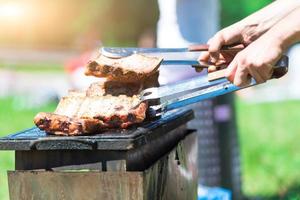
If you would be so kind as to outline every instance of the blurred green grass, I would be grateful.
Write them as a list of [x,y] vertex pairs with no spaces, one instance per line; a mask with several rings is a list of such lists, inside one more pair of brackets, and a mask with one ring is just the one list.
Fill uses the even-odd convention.
[[[299,144],[300,138],[300,123],[299,125],[300,114],[299,110],[300,102],[296,101],[290,101],[274,103],[253,104],[249,104],[237,99],[237,111],[239,130],[239,134],[241,145],[243,185],[244,193],[250,196],[262,196],[274,199],[300,199],[298,192],[300,188],[300,171],[298,170],[300,165],[300,148]],[[32,119],[37,112],[42,111],[53,111],[55,107],[54,103],[38,108],[27,110],[19,110],[13,102],[13,98],[0,99],[0,136],[4,136],[11,133],[33,126]],[[8,199],[8,191],[6,171],[14,169],[14,160],[12,152],[0,152],[0,200],[4,200]]]
[[[282,196],[289,192],[289,188],[293,188],[300,185],[300,173],[299,169],[300,163],[300,148],[299,144],[300,136],[300,123],[299,125],[300,114],[299,110],[300,106],[300,101],[291,101],[274,103],[252,104],[247,104],[241,101],[237,101],[237,115],[241,148],[241,158],[243,166],[242,170],[243,174],[244,188],[245,193],[249,195],[262,195],[266,196],[275,195]],[[300,194],[300,187],[298,187],[298,194]]]
[[[16,132],[33,126],[33,118],[37,112],[42,111],[53,111],[55,107],[55,103],[51,103],[42,107],[33,109],[25,109],[19,110],[16,104],[15,97],[4,98],[0,99],[0,136],[5,136],[11,133],[15,133]],[[6,171],[14,169],[14,156],[13,152],[9,151],[0,151],[0,200],[9,200],[8,193],[8,189]]]

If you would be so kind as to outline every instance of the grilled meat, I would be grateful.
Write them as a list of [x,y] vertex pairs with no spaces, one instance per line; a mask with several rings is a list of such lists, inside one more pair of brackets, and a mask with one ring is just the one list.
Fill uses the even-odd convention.
[[95,59],[89,62],[86,68],[85,74],[98,77],[106,77],[111,80],[122,82],[139,82],[152,75],[156,72],[158,68],[162,61],[162,58],[150,57],[145,56],[137,54],[133,54],[133,55],[126,57],[118,59],[114,59],[110,58],[100,55]]
[[98,133],[104,130],[112,128],[127,128],[131,125],[143,122],[146,117],[146,111],[148,106],[148,102],[140,102],[138,95],[142,89],[158,86],[158,74],[157,70],[162,60],[159,58],[147,57],[135,54],[129,57],[118,59],[111,59],[100,55],[98,58],[90,62],[86,68],[86,74],[101,77],[106,77],[107,81],[94,83],[84,92],[70,91],[69,94],[61,99],[54,113],[38,113],[34,119],[34,122],[40,129],[52,134],[61,135],[78,135]]
[[57,135],[78,135],[94,133],[98,131],[99,130],[103,129],[104,124],[102,121],[95,119],[86,119],[74,118],[68,117],[64,115],[60,115],[52,113],[47,113],[41,112],[36,115],[34,119],[34,124],[42,130],[44,130],[48,133],[54,134]]
[[125,83],[114,81],[107,81],[103,83],[101,82],[92,83],[87,90],[86,93],[87,96],[100,96],[109,95],[114,96],[125,95],[130,97],[138,94],[144,87],[144,83]]
[[[106,84],[96,83],[92,84],[86,92],[70,92],[68,96],[62,98],[57,107],[54,113],[38,113],[34,119],[34,123],[41,129],[49,133],[71,135],[76,135],[97,133],[110,128],[126,128],[133,124],[140,123],[145,119],[145,115],[147,108],[147,103],[145,102],[140,103],[137,95],[139,91],[137,84],[125,84],[121,85],[112,81],[104,83]],[[130,93],[127,97],[126,93]]]

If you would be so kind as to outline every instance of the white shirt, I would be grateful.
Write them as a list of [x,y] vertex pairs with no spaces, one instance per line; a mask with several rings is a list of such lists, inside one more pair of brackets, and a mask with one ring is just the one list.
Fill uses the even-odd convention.
[[[186,47],[191,44],[202,43],[206,43],[208,39],[218,31],[219,27],[219,4],[218,0],[158,0],[160,15],[157,30],[157,46],[162,48],[164,47],[175,48]],[[164,84],[184,79],[198,75],[191,66],[162,66],[160,70],[160,83]]]

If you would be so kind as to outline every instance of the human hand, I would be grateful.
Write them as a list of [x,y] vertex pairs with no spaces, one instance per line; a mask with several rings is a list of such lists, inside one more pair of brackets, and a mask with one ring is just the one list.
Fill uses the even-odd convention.
[[199,58],[200,63],[213,63],[217,65],[227,63],[229,63],[237,53],[237,51],[220,51],[221,47],[225,45],[231,45],[237,43],[242,44],[242,46],[247,46],[261,36],[265,31],[256,24],[247,24],[244,22],[239,22],[232,25],[220,31],[211,38],[208,42],[209,47],[208,52],[204,52]]
[[258,84],[265,82],[271,78],[273,71],[273,67],[283,54],[283,50],[281,45],[281,41],[276,38],[268,37],[268,35],[265,37],[264,35],[252,43],[243,50],[238,53],[231,62],[227,68],[225,75],[229,81],[240,87],[248,85],[252,76]]
[[[223,29],[216,34],[208,42],[209,46],[209,52],[203,54],[200,58],[201,61],[206,61],[217,62],[220,57],[220,48],[224,45],[228,45],[236,43],[240,43],[246,46],[258,38],[269,30],[276,24],[281,21],[289,15],[300,7],[300,1],[296,0],[277,0],[260,10],[254,13],[240,21],[228,27]],[[292,20],[297,20],[296,18]]]
[[[272,65],[278,60],[282,53],[287,47],[300,39],[300,25],[298,21],[299,15],[300,2],[295,0],[278,0],[266,7],[237,23],[230,26],[220,31],[213,37],[209,41],[209,51],[202,54],[199,59],[200,64],[207,63],[217,66],[221,64],[226,64],[230,63],[227,72],[228,79],[239,86],[243,86],[249,82],[249,76],[253,76],[258,83],[264,82],[271,77],[272,71]],[[233,43],[242,43],[246,48],[237,54],[229,54],[225,51],[220,51],[221,47],[225,45],[235,44]],[[213,66],[212,70],[216,70],[218,68]]]

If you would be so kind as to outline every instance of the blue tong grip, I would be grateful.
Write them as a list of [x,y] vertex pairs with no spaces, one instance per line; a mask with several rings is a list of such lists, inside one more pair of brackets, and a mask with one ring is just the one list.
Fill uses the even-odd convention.
[[[223,79],[217,81],[221,83],[216,85],[215,85],[210,88],[207,88],[200,91],[197,91],[188,95],[186,95],[184,99],[180,99],[179,101],[171,102],[167,103],[162,109],[163,111],[167,111],[175,109],[182,107],[208,99],[240,90],[249,87],[256,85],[257,85],[256,81],[252,78],[250,84],[244,87],[240,87],[236,86],[228,81],[227,80],[226,78],[221,78]],[[289,61],[288,56],[284,55],[280,59],[275,65],[273,71],[271,79],[276,79],[280,78],[285,75],[288,71],[288,69]]]

